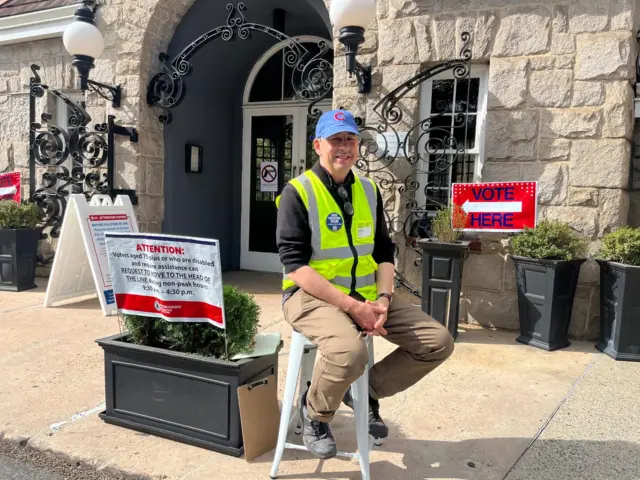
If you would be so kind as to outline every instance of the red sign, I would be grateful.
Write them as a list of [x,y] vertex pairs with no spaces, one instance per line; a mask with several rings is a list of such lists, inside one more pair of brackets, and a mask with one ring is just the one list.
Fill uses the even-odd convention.
[[0,200],[12,200],[20,204],[21,199],[20,188],[20,172],[12,172],[10,173],[0,174]]
[[471,231],[486,231],[517,232],[529,228],[535,228],[537,217],[537,182],[502,182],[494,183],[453,184],[452,203],[462,208],[467,215],[466,227],[462,230]]

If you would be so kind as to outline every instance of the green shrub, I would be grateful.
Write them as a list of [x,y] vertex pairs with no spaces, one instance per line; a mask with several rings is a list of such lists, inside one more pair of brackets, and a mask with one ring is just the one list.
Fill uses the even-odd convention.
[[527,229],[514,237],[512,243],[514,254],[518,256],[540,259],[559,260],[569,260],[586,258],[588,246],[588,239],[563,222],[546,220],[539,223],[535,229]]
[[640,266],[640,228],[624,227],[607,234],[603,237],[601,247],[598,253],[598,258],[623,264],[636,266]]
[[452,206],[454,207],[447,207],[438,211],[431,224],[431,230],[435,239],[441,242],[448,243],[456,243],[462,236],[464,232],[455,228],[462,228],[466,225],[467,215],[463,209],[457,205]]
[[36,228],[42,219],[42,213],[36,204],[32,203],[26,203],[20,204],[10,200],[0,200],[0,228],[7,229]]
[[[124,315],[124,324],[130,341],[137,344],[164,348],[182,352],[210,357],[223,358],[225,354],[225,331],[208,323],[194,323],[170,322],[160,319],[140,316]],[[223,288],[229,356],[250,351],[253,346],[255,336],[258,330],[260,307],[254,300],[253,296],[230,285],[225,285]]]

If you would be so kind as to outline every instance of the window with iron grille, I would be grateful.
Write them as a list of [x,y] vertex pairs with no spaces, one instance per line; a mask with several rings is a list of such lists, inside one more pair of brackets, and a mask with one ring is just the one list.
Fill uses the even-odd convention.
[[482,166],[484,159],[484,146],[488,74],[488,66],[473,66],[469,76],[461,80],[455,78],[452,69],[426,80],[422,86],[420,103],[421,113],[420,118],[429,119],[430,123],[419,143],[419,149],[422,161],[417,166],[420,187],[416,193],[416,203],[429,213],[449,204],[451,199],[451,184],[456,183],[470,183],[480,181]]

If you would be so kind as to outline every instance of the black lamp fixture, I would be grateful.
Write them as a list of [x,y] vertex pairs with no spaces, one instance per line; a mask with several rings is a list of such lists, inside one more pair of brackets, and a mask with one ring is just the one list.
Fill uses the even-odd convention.
[[361,65],[356,58],[359,46],[365,41],[365,30],[375,18],[376,12],[376,5],[375,0],[332,0],[330,7],[330,17],[332,25],[339,30],[339,41],[344,45],[347,63],[347,70],[350,75],[356,74],[359,93],[369,93],[371,89],[371,67]]
[[63,42],[66,49],[72,56],[72,65],[77,69],[80,80],[80,87],[83,92],[90,89],[102,97],[111,101],[114,108],[120,107],[121,89],[120,85],[113,86],[100,83],[89,79],[90,70],[95,67],[94,61],[104,52],[104,40],[102,34],[95,24],[95,10],[97,6],[96,0],[84,0],[79,8],[75,11],[74,20],[65,30],[63,37]]

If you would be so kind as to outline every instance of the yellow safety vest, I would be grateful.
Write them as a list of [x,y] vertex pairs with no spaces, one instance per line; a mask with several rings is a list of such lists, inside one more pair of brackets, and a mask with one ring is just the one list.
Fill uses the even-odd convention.
[[[308,170],[289,182],[297,190],[307,210],[310,224],[312,253],[309,265],[341,291],[349,294],[352,288],[366,299],[373,301],[377,299],[376,275],[378,264],[374,261],[373,256],[377,209],[377,188],[374,182],[368,178],[355,175],[355,182],[352,186],[352,202],[354,213],[350,232],[346,231],[344,218],[338,205],[327,188],[312,170]],[[283,290],[296,285],[283,271]],[[276,206],[279,207],[280,195],[276,199]],[[356,262],[355,277],[351,272]]]

